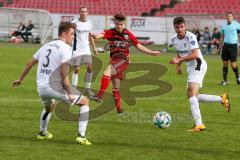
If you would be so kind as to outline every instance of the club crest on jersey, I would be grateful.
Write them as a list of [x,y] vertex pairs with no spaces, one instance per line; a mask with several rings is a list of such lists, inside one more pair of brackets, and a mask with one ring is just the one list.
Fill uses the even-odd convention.
[[128,35],[124,35],[125,39],[128,40],[129,38],[129,36]]
[[195,41],[191,41],[191,44],[194,45],[195,45]]
[[187,47],[187,43],[184,43],[184,47]]

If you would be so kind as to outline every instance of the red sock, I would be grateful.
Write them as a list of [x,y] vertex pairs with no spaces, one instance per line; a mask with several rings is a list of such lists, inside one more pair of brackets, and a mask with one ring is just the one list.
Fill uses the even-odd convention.
[[110,82],[110,77],[105,75],[103,75],[101,79],[101,86],[99,91],[97,95],[98,95],[98,97],[102,98],[102,97],[104,93],[108,87]]
[[115,103],[117,111],[118,112],[122,111],[121,110],[121,100],[120,102],[121,99],[119,89],[115,89],[117,88],[113,89],[113,91],[112,91]]

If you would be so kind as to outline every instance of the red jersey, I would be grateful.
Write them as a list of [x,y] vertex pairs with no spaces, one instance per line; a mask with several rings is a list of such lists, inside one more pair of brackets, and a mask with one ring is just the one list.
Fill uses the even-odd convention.
[[135,46],[139,43],[138,41],[135,37],[129,30],[125,29],[120,33],[115,29],[108,29],[110,30],[106,30],[103,32],[104,36],[103,38],[108,40],[109,41],[110,57],[112,59],[117,59],[122,57],[123,58],[129,58],[130,48],[133,44]]

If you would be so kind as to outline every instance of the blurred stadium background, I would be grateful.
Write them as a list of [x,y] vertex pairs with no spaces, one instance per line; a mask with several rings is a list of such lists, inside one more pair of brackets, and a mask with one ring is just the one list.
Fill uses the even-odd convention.
[[[149,98],[138,98],[134,106],[130,106],[124,101],[122,107],[128,111],[122,117],[116,115],[115,110],[90,121],[88,130],[89,136],[94,145],[90,147],[79,146],[73,142],[76,135],[76,123],[61,120],[54,114],[50,124],[51,130],[54,135],[53,141],[46,141],[40,142],[36,140],[39,124],[38,120],[41,108],[40,101],[36,91],[36,68],[28,75],[20,89],[12,89],[11,84],[17,77],[28,59],[37,51],[41,44],[35,44],[31,42],[44,43],[57,38],[57,28],[60,21],[69,21],[79,16],[79,6],[86,6],[89,11],[89,18],[94,24],[94,32],[98,33],[112,26],[112,15],[121,12],[127,16],[127,28],[131,30],[143,44],[155,44],[147,47],[156,50],[165,50],[169,38],[174,32],[172,24],[173,16],[182,15],[186,18],[188,29],[198,28],[202,33],[207,25],[210,29],[211,34],[214,27],[220,27],[225,21],[225,15],[226,11],[232,11],[236,20],[240,20],[240,0],[0,0],[0,102],[0,159],[12,160],[27,159],[35,159],[40,160],[51,159],[78,159],[131,160],[144,159],[148,160],[171,159],[209,160],[232,159],[239,160],[240,154],[240,130],[239,123],[240,119],[239,100],[239,88],[236,84],[233,73],[229,72],[229,86],[218,86],[217,84],[221,78],[222,63],[219,55],[204,55],[209,67],[204,83],[203,93],[220,94],[227,92],[231,96],[232,112],[228,115],[220,104],[201,104],[201,110],[207,130],[200,134],[193,134],[184,131],[192,125],[192,120],[189,113],[189,105],[186,99],[186,71],[182,76],[176,75],[175,68],[168,63],[173,54],[163,54],[158,58],[138,53],[137,49],[132,50],[131,59],[133,63],[151,63],[164,65],[168,70],[159,80],[163,80],[173,85],[173,90],[165,95]],[[11,41],[11,35],[21,21],[26,25],[31,19],[36,28],[30,43],[24,43],[20,40]],[[158,111],[167,111],[172,115],[173,123],[169,129],[161,130],[152,125],[152,115]],[[93,84],[94,89],[99,88],[99,77],[108,63],[108,54],[101,54],[98,58],[104,63],[100,73],[93,72],[97,77]],[[127,74],[131,78],[139,77],[148,71]],[[136,91],[149,90],[149,85],[132,88]],[[98,41],[96,46],[100,47],[104,46],[105,41]],[[96,108],[96,103],[91,102],[91,107]],[[72,112],[78,114],[77,108],[73,108]],[[80,85],[85,82],[81,78]],[[85,74],[82,69],[80,75]]]
[[57,27],[60,21],[69,21],[79,16],[79,6],[87,6],[89,13],[89,19],[93,21],[94,25],[94,32],[99,32],[112,26],[112,15],[118,13],[122,13],[128,16],[126,24],[127,28],[131,30],[143,43],[150,44],[154,43],[157,44],[167,44],[170,36],[174,33],[172,25],[172,18],[177,15],[182,15],[187,19],[188,29],[191,30],[195,27],[199,29],[202,32],[207,25],[212,33],[213,27],[219,27],[225,20],[225,12],[230,11],[234,12],[235,19],[240,20],[240,0],[159,0],[98,0],[34,0],[36,1],[28,0],[0,0],[0,41],[8,41],[7,37],[15,30],[21,21],[26,25],[31,19],[36,28],[34,36],[39,39],[42,44],[53,39],[57,38]]

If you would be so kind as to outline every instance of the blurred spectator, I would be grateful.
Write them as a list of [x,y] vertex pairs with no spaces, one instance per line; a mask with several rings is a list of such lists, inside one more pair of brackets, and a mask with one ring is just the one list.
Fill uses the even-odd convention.
[[216,46],[217,51],[218,54],[221,52],[218,52],[219,51],[220,43],[221,34],[217,27],[215,27],[213,31],[211,44],[215,46]]
[[198,43],[200,40],[201,36],[200,32],[198,28],[193,27],[192,33],[194,33],[196,35]]
[[16,37],[22,35],[22,33],[25,29],[26,28],[24,24],[21,22],[20,21],[19,27],[18,25],[17,30],[15,30],[12,34],[12,36]]
[[210,32],[209,33],[209,28],[207,27],[206,26],[203,34],[203,43],[201,43],[207,45],[207,53],[211,53],[211,42],[212,38]]
[[26,28],[25,32],[23,32],[21,36],[22,36],[23,40],[26,42],[28,42],[28,36],[32,36],[32,32],[35,27],[33,26],[35,25],[33,25],[31,20],[29,20],[29,23],[27,27]]

